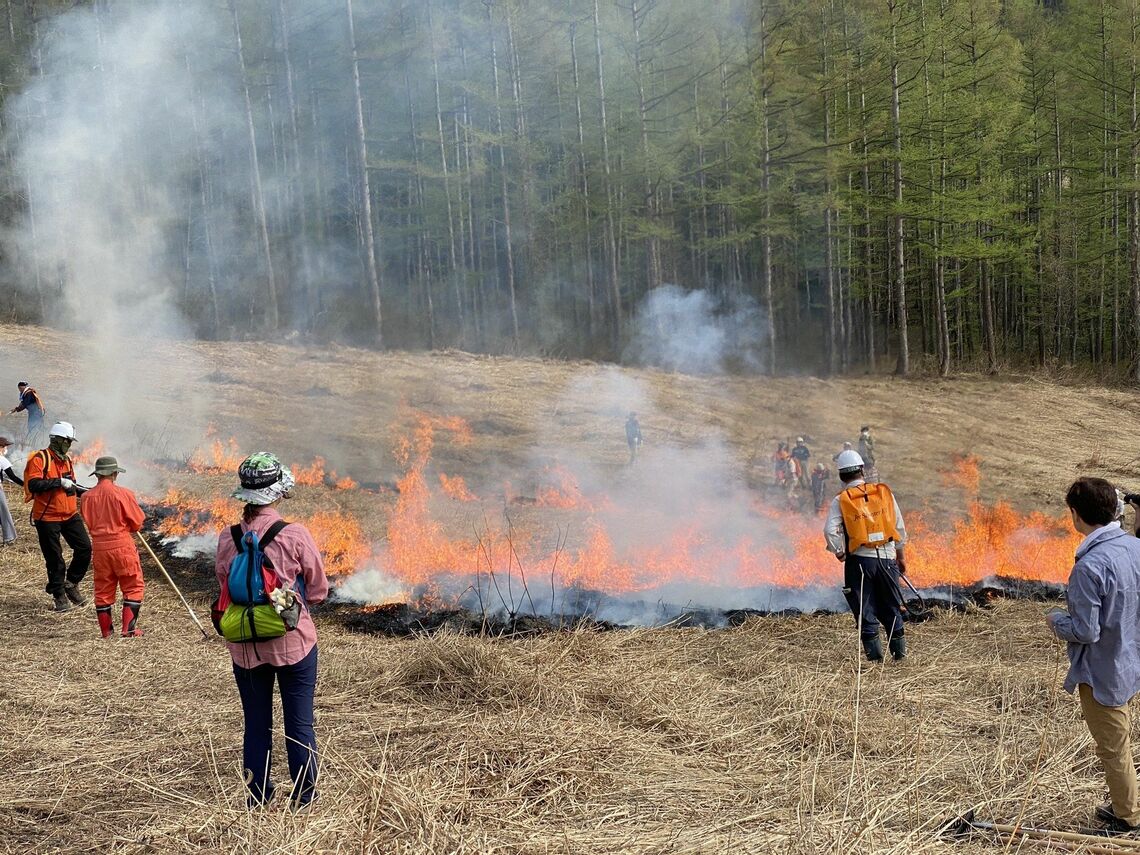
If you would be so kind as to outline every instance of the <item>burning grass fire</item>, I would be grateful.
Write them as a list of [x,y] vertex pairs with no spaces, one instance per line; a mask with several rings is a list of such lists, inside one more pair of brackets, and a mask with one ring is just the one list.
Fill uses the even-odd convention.
[[[408,412],[398,423],[394,455],[402,469],[393,506],[389,497],[367,497],[379,504],[380,530],[371,530],[350,512],[336,510],[295,517],[313,531],[342,598],[371,607],[392,603],[466,608],[506,614],[586,615],[620,623],[657,624],[690,610],[842,610],[839,566],[823,547],[820,518],[772,506],[754,496],[743,512],[744,526],[724,526],[725,500],[698,496],[681,514],[656,510],[651,503],[585,489],[575,472],[561,464],[542,469],[529,499],[506,485],[501,496],[476,495],[461,477],[433,471],[432,454],[438,441],[464,447],[472,441],[471,428],[462,420]],[[948,494],[959,495],[966,512],[949,522],[947,511],[908,510],[910,579],[937,600],[951,600],[969,590],[1000,591],[1004,580],[1038,584],[1037,592],[1065,582],[1079,538],[1066,521],[1038,513],[1022,514],[1005,504],[985,505],[978,498],[980,460],[960,456],[943,472]],[[171,539],[202,538],[203,548],[236,514],[230,498],[203,499],[173,489],[155,503],[162,508],[158,532]],[[328,470],[323,459],[295,468],[298,483],[311,488],[357,490],[356,482]],[[210,452],[192,457],[194,471],[221,472],[238,453],[236,443],[214,439]],[[520,503],[531,510],[521,520]]]

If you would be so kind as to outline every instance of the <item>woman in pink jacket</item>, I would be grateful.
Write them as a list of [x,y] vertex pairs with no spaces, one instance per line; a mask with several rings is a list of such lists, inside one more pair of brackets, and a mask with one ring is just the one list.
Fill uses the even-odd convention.
[[[243,764],[250,808],[265,805],[272,799],[275,787],[271,774],[273,690],[276,681],[281,694],[289,769],[292,780],[291,806],[306,807],[316,796],[318,761],[314,724],[314,700],[318,658],[316,629],[307,607],[326,599],[329,588],[320,553],[310,533],[301,524],[291,523],[280,529],[263,550],[282,586],[300,594],[301,612],[295,628],[274,639],[228,644],[244,716]],[[216,554],[216,576],[225,592],[232,561],[238,553],[237,539],[251,530],[263,540],[271,527],[283,520],[276,507],[282,499],[289,498],[295,482],[291,473],[274,454],[259,452],[243,460],[239,469],[240,487],[231,495],[245,503],[239,531],[226,530],[221,534]]]

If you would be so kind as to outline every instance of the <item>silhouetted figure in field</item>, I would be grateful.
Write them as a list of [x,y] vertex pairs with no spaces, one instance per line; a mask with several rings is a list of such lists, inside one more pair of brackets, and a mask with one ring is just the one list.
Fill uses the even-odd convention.
[[629,464],[633,464],[637,457],[638,452],[643,442],[643,437],[636,412],[631,412],[629,415],[625,424],[625,431],[630,454]]

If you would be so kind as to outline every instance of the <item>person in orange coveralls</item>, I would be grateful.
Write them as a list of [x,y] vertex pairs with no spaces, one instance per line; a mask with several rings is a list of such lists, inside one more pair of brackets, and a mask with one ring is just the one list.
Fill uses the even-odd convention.
[[117,476],[125,471],[111,455],[97,458],[94,474],[98,483],[84,495],[83,512],[92,540],[95,608],[102,637],[108,639],[114,632],[112,611],[116,598],[116,587],[121,588],[123,597],[122,618],[122,637],[134,637],[143,635],[137,624],[144,593],[144,581],[139,557],[132,534],[141,530],[145,516],[132,491],[116,484]]

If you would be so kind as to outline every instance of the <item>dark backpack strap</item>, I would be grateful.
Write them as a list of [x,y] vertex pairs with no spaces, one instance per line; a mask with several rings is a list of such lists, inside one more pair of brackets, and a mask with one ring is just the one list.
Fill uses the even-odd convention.
[[264,536],[260,538],[259,543],[262,552],[289,523],[283,520],[278,520],[269,527]]
[[242,543],[243,534],[240,523],[230,527],[230,532],[232,537],[239,552],[244,551],[243,541]]

